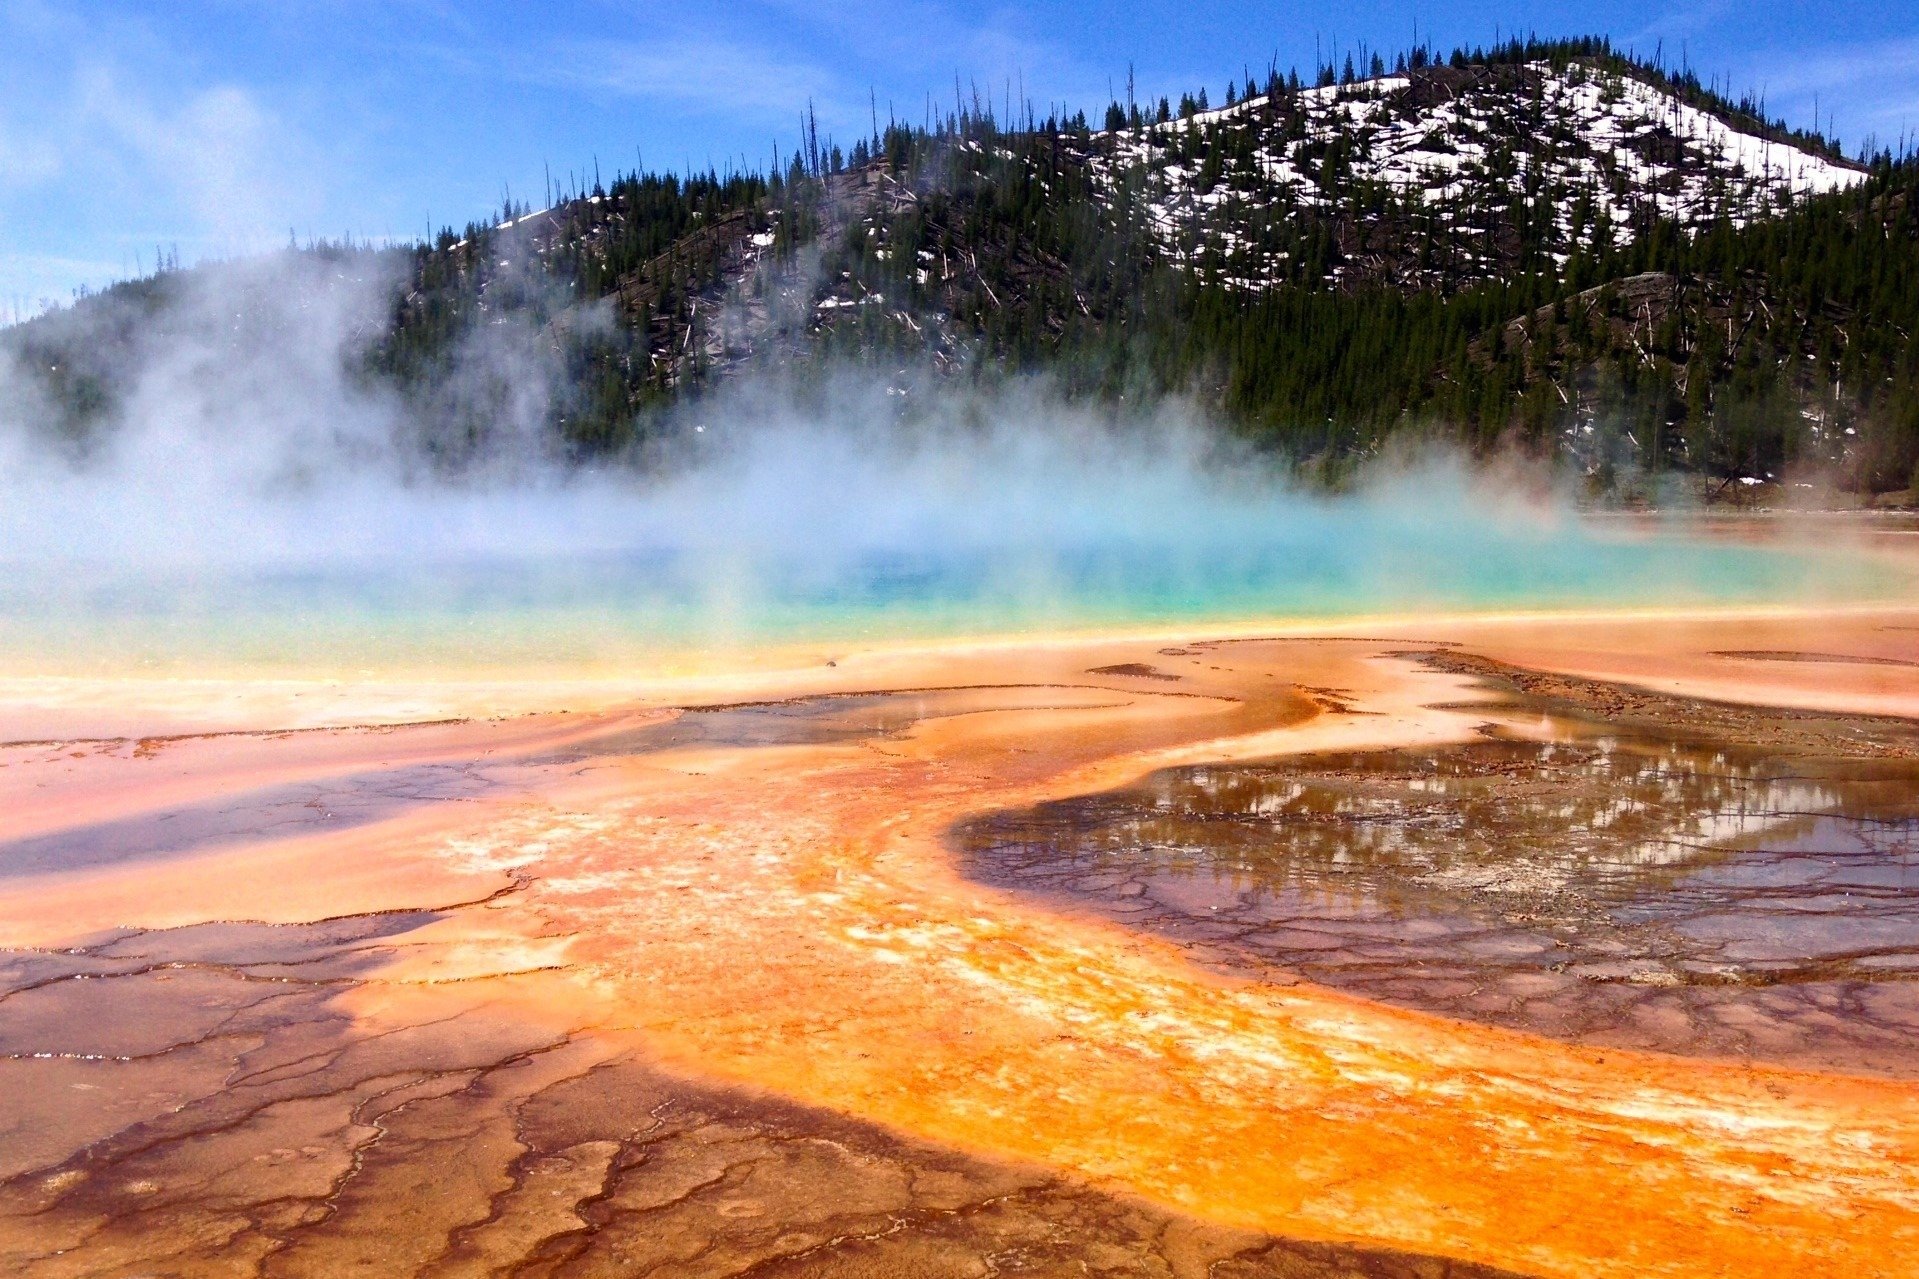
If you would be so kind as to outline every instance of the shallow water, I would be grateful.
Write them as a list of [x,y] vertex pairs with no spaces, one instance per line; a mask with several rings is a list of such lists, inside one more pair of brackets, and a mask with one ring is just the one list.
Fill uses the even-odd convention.
[[1209,765],[1158,772],[1138,787],[979,818],[954,836],[971,874],[1175,938],[1204,961],[1284,980],[1299,977],[1394,1003],[1588,1042],[1919,1075],[1919,858],[1919,766],[1908,762],[1817,760],[1559,722],[1550,741],[1500,739],[1429,750],[1315,755],[1257,765]]
[[646,714],[633,724],[623,717],[559,746],[491,752],[473,759],[405,764],[252,788],[211,798],[0,841],[0,881],[43,874],[77,872],[196,855],[238,845],[353,830],[430,806],[504,797],[537,781],[541,769],[690,749],[735,749],[854,743],[899,734],[920,723],[956,715],[1044,706],[1058,702],[1057,690],[1043,688],[959,687],[879,693],[836,694],[688,709],[666,716]]

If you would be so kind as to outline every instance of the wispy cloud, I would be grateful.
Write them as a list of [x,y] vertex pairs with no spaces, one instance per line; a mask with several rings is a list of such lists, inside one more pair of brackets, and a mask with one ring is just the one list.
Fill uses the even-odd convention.
[[1771,79],[1782,91],[1797,92],[1855,86],[1888,81],[1904,81],[1909,87],[1919,83],[1919,37],[1812,48],[1798,48],[1780,62]]
[[1821,127],[1836,128],[1852,141],[1870,133],[1884,140],[1903,131],[1919,132],[1919,36],[1898,36],[1824,43],[1801,40],[1781,44],[1761,26],[1748,39],[1727,40],[1727,25],[1736,21],[1741,8],[1731,0],[1679,0],[1632,34],[1615,37],[1615,43],[1649,56],[1660,41],[1669,66],[1686,56],[1701,75],[1727,75],[1739,92],[1750,91],[1764,98],[1769,112],[1794,124],[1813,125],[1816,105]]
[[762,0],[728,16],[655,12],[640,35],[617,38],[579,38],[551,43],[512,64],[510,73],[528,82],[670,106],[682,112],[737,118],[744,113],[785,129],[810,103],[826,128],[863,132],[876,99],[883,116],[888,102],[910,86],[910,100],[895,100],[896,112],[917,120],[923,93],[943,101],[954,78],[1000,104],[1009,87],[1040,102],[1090,100],[1103,81],[1054,44],[1026,30],[1018,11],[983,12],[922,0],[886,4],[857,0],[826,7],[794,0]]
[[0,116],[0,199],[21,200],[56,182],[81,181],[99,200],[127,200],[147,216],[165,212],[180,216],[192,237],[241,249],[253,246],[263,235],[286,229],[286,212],[307,202],[300,195],[316,181],[296,131],[268,110],[250,90],[234,85],[215,85],[186,93],[169,102],[156,101],[121,68],[106,61],[89,61],[76,67],[67,97],[28,116]]
[[1771,109],[1795,119],[1810,119],[1816,99],[1821,115],[1830,116],[1841,130],[1852,136],[1874,132],[1883,142],[1902,131],[1919,132],[1919,36],[1785,50],[1761,58],[1758,70]]
[[803,0],[771,0],[770,7],[782,10],[795,22],[812,23],[820,38],[831,38],[862,65],[886,69],[895,77],[934,89],[936,100],[954,76],[1000,101],[1009,84],[1041,104],[1057,101],[1088,102],[1104,94],[1105,73],[1088,67],[1079,55],[1035,30],[1025,9],[1017,7],[960,6],[929,0],[847,0],[824,8]]
[[33,189],[52,179],[63,170],[62,148],[44,130],[30,123],[0,116],[0,191]]
[[787,122],[810,101],[831,101],[842,93],[835,75],[811,60],[787,55],[772,46],[741,42],[725,36],[692,33],[655,39],[576,39],[549,44],[536,56],[517,62],[512,71],[527,81],[658,103],[706,114],[754,113]]
[[[1657,41],[1681,41],[1692,35],[1711,30],[1718,24],[1723,23],[1736,8],[1734,0],[1684,0],[1669,6],[1656,18],[1617,41],[1618,45],[1633,47],[1649,55]],[[1674,46],[1664,51],[1676,61],[1681,55],[1681,48]]]
[[0,72],[18,87],[0,95],[0,230],[6,241],[0,260],[0,299],[59,297],[78,284],[100,285],[135,268],[134,249],[150,254],[158,242],[178,247],[189,257],[252,251],[283,240],[290,222],[305,222],[324,192],[325,173],[299,127],[272,109],[257,91],[237,83],[191,76],[184,63],[142,29],[95,25],[30,4],[0,11],[0,43],[12,44],[0,58]]
[[312,180],[310,168],[299,165],[299,141],[286,122],[269,111],[252,91],[234,85],[216,85],[190,94],[176,104],[157,104],[132,90],[108,68],[92,67],[82,74],[79,122],[97,136],[96,158],[125,164],[124,180],[157,183],[189,212],[201,234],[241,247],[252,247],[285,227],[285,212],[304,203],[297,193]]

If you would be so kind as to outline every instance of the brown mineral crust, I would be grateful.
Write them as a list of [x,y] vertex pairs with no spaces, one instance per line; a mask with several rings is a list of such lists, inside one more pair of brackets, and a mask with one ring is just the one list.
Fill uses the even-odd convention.
[[1850,665],[1870,665],[1908,667],[1919,666],[1919,662],[1892,657],[1826,653],[1795,650],[1715,650],[1713,656],[1742,660],[1796,662]]
[[[1919,660],[1913,631],[1900,629],[1910,614],[1896,607],[1878,608],[1780,609],[1727,613],[1627,613],[1456,620],[1449,625],[1447,637],[1474,654],[1511,665],[1705,701],[1875,717],[1892,715],[1919,720],[1919,671],[1905,663]],[[1760,663],[1716,656],[1720,651],[1805,651],[1893,659],[1888,662],[1809,663]],[[1434,647],[1423,643],[1399,645],[1401,649]]]
[[1505,686],[1525,694],[1529,711],[1588,714],[1620,727],[1653,733],[1680,733],[1700,741],[1717,741],[1745,747],[1773,747],[1797,753],[1900,759],[1919,757],[1919,721],[1904,716],[1822,712],[1810,709],[1756,705],[1679,695],[1633,685],[1526,668],[1466,652],[1435,651],[1407,654],[1434,669],[1484,678],[1494,688]]
[[1164,672],[1149,664],[1140,662],[1114,664],[1091,668],[1086,673],[1096,675],[1109,675],[1170,681],[1179,680],[1180,676]]

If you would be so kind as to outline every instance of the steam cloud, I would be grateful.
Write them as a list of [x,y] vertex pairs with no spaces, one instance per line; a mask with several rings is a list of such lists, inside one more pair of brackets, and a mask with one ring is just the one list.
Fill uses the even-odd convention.
[[[1026,381],[983,391],[928,378],[845,375],[804,396],[765,383],[741,385],[688,408],[678,455],[646,471],[616,462],[588,470],[555,458],[543,427],[564,373],[544,336],[529,326],[481,325],[466,337],[446,393],[488,406],[475,464],[450,477],[429,464],[408,406],[357,369],[391,313],[393,276],[291,252],[187,273],[174,302],[140,321],[70,312],[59,321],[102,325],[88,340],[124,390],[112,420],[81,448],[59,440],[24,368],[0,369],[0,554],[16,584],[0,605],[24,612],[92,572],[216,582],[266,572],[405,569],[418,584],[444,564],[480,581],[518,581],[516,606],[539,596],[513,564],[566,579],[565,607],[698,615],[700,634],[753,629],[768,612],[830,611],[857,596],[871,613],[892,598],[938,606],[957,629],[1121,615],[1349,611],[1510,598],[1683,597],[1720,588],[1726,562],[1626,546],[1591,530],[1534,478],[1488,477],[1454,460],[1383,469],[1355,495],[1333,498],[1289,486],[1278,467],[1174,401],[1116,422]],[[442,609],[486,609],[498,602],[464,587]],[[662,566],[641,590],[629,567],[635,561]]]
[[[452,478],[435,474],[421,453],[406,404],[355,369],[384,326],[397,280],[378,271],[288,252],[186,273],[179,297],[147,317],[94,317],[105,332],[81,345],[115,349],[112,381],[125,388],[110,422],[80,450],[50,436],[51,411],[19,364],[0,370],[0,549],[14,563],[69,561],[195,564],[686,549],[835,553],[1094,546],[1111,540],[1143,547],[1245,537],[1288,507],[1322,518],[1325,505],[1287,489],[1269,462],[1231,444],[1186,407],[1171,402],[1123,426],[1025,382],[985,393],[922,379],[846,375],[801,401],[765,383],[737,388],[700,405],[678,464],[650,477],[617,463],[584,470],[556,458],[543,430],[562,372],[537,331],[485,324],[466,337],[449,395],[493,390],[479,463]],[[1467,485],[1466,471],[1452,468],[1447,487]]]

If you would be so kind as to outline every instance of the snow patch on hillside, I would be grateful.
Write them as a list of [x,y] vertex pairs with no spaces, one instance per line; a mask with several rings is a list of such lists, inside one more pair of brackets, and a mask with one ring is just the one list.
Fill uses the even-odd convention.
[[1553,257],[1563,263],[1576,246],[1630,243],[1636,225],[1656,216],[1694,227],[1724,217],[1738,224],[1780,212],[1799,199],[1847,188],[1865,179],[1864,170],[1748,133],[1637,78],[1576,63],[1561,69],[1540,61],[1520,69],[1521,75],[1472,79],[1456,87],[1395,76],[1251,99],[1182,119],[1102,135],[1091,163],[1114,202],[1127,184],[1140,184],[1146,219],[1163,251],[1179,262],[1214,253],[1227,260],[1226,279],[1254,289],[1285,279],[1284,253],[1265,252],[1242,230],[1251,222],[1376,198],[1369,190],[1429,213],[1449,252],[1492,266],[1491,248],[1474,249],[1496,210],[1518,198],[1552,223]]

